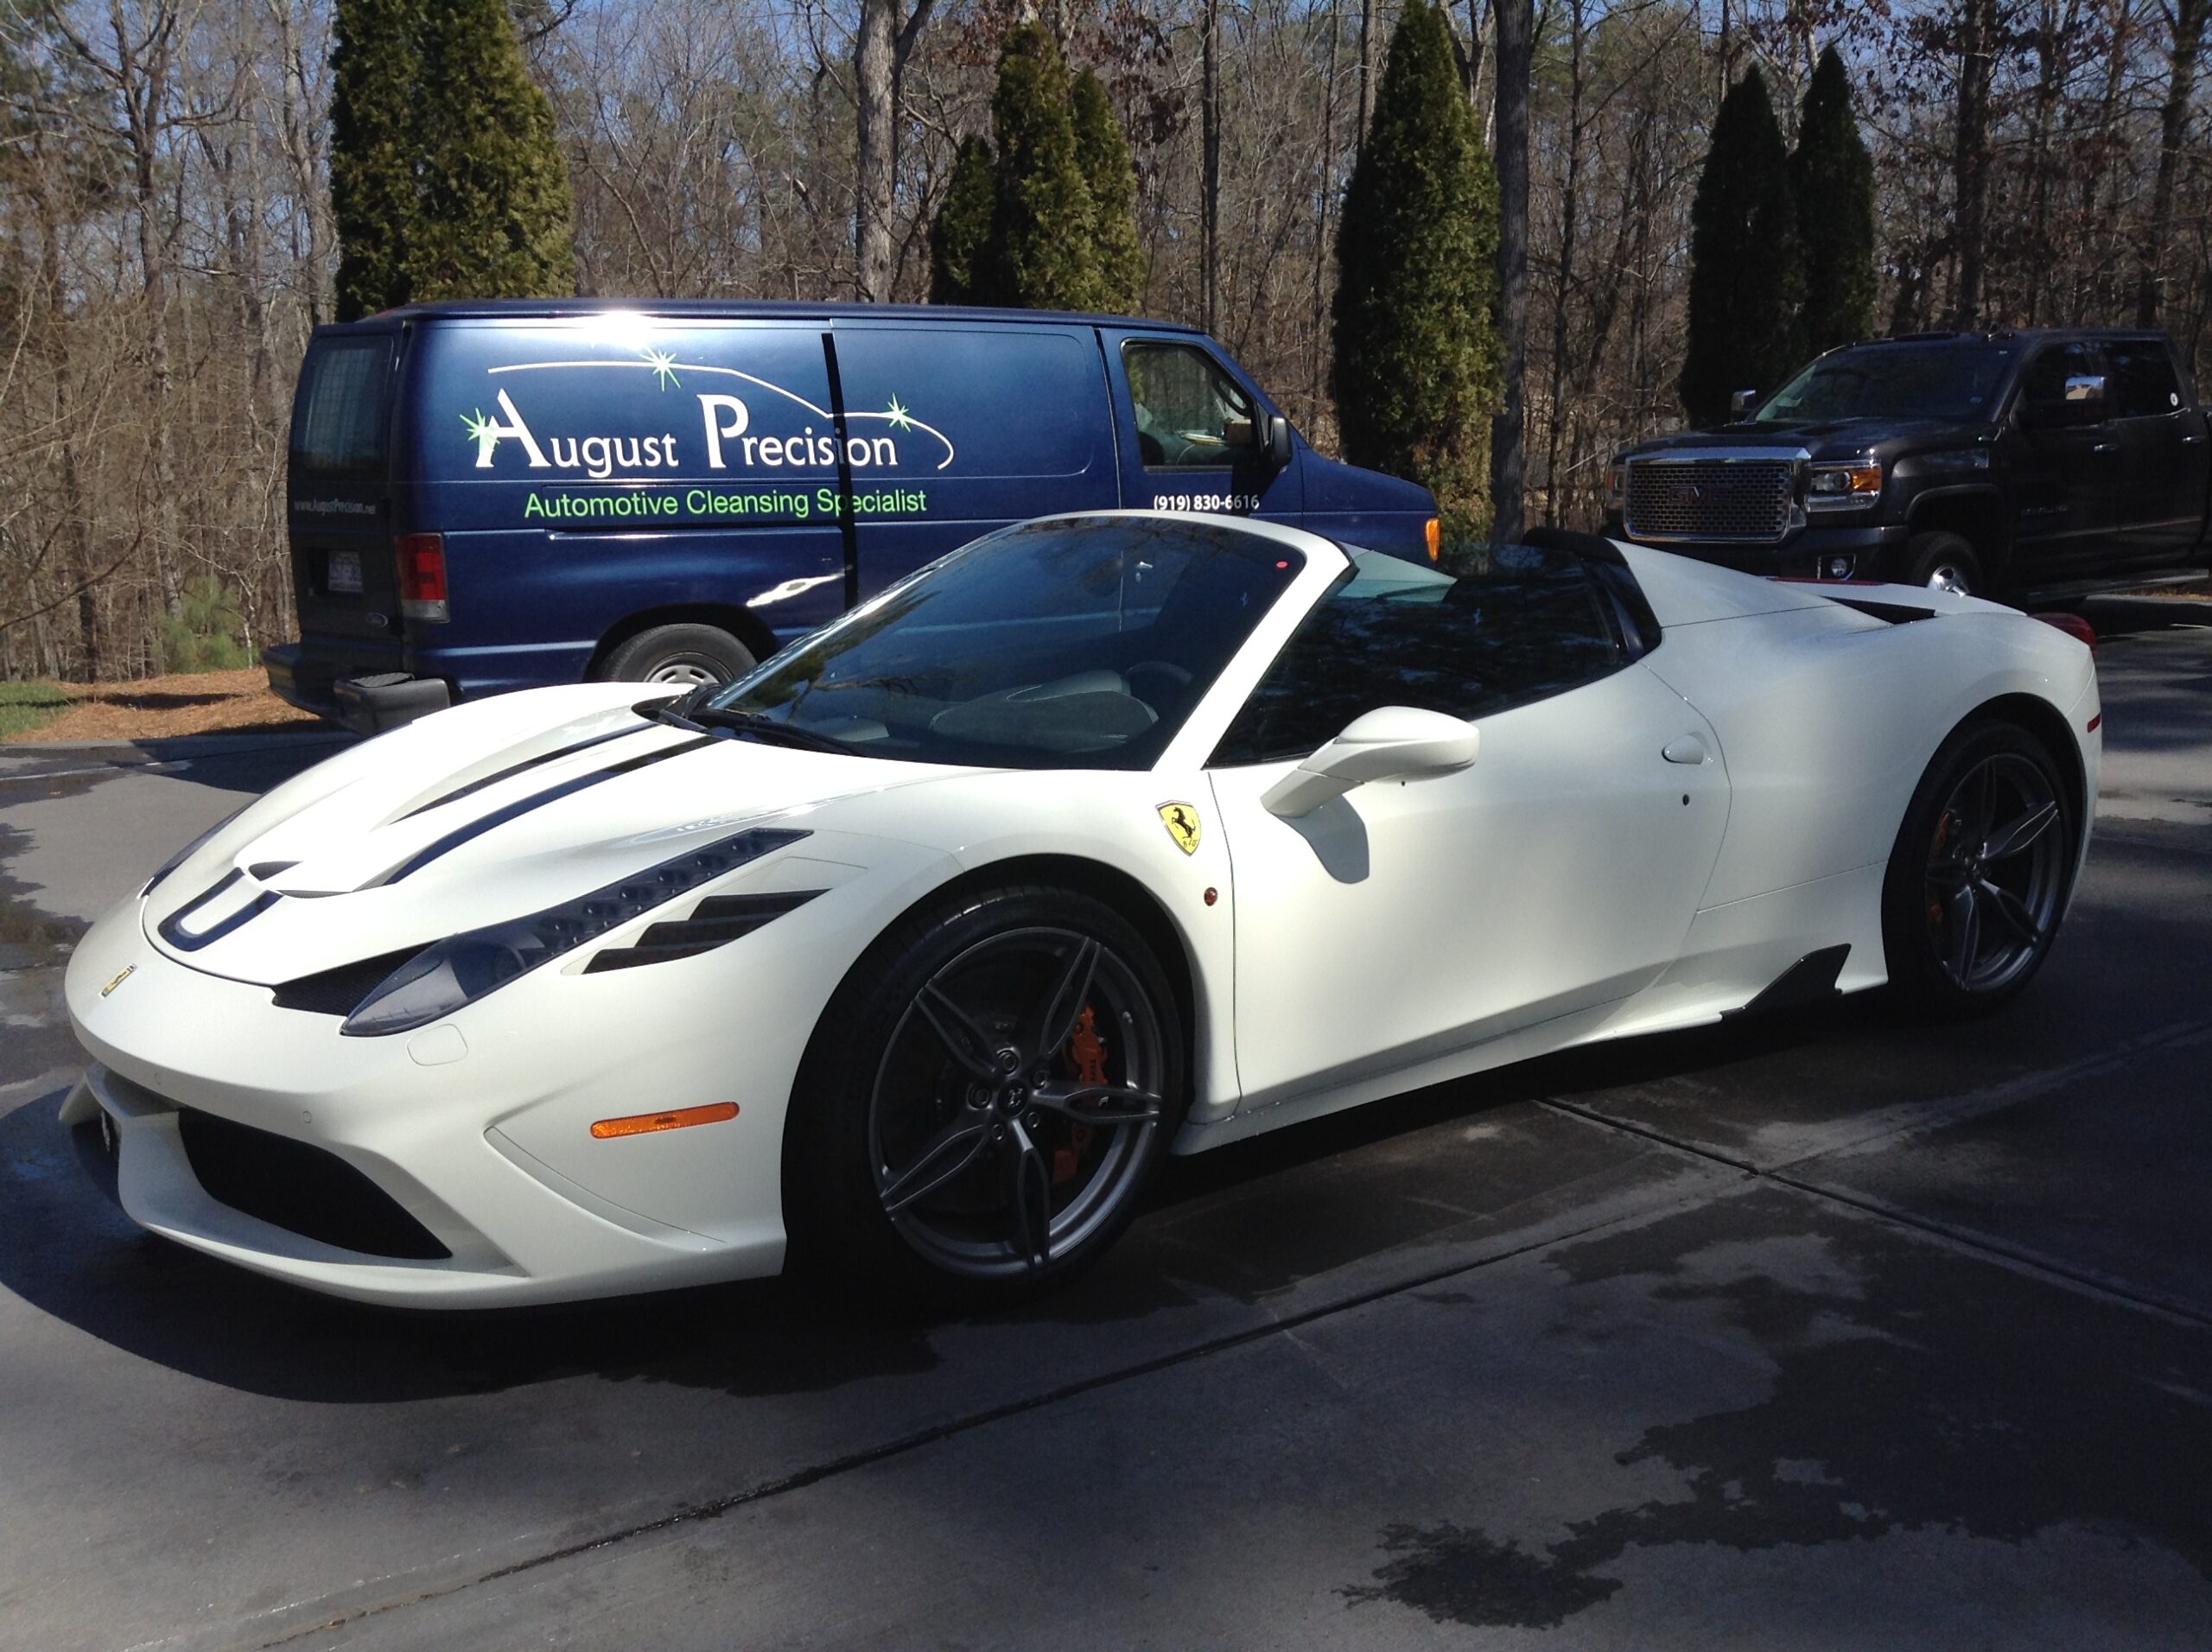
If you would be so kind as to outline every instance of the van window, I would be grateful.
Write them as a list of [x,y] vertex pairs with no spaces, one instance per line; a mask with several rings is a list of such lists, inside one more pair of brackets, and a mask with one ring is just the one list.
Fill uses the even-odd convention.
[[292,453],[294,462],[305,473],[326,476],[380,476],[385,468],[388,391],[393,344],[388,337],[328,340],[313,345],[303,365]]
[[1234,422],[1249,423],[1255,416],[1251,400],[1205,353],[1189,346],[1132,342],[1125,345],[1123,354],[1140,451],[1146,469],[1223,468],[1232,463],[1228,427]]

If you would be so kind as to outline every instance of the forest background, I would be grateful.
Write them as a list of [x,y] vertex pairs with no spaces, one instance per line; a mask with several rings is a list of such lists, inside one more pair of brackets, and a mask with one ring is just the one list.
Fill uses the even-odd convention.
[[[925,299],[931,285],[929,231],[963,139],[989,132],[996,63],[1010,29],[1033,18],[1104,86],[1132,149],[1144,312],[1212,330],[1325,452],[1338,444],[1331,359],[1338,224],[1399,6],[1385,0],[511,0],[528,75],[546,95],[574,199],[572,244],[579,291],[632,296]],[[0,0],[0,678],[122,677],[245,660],[293,626],[282,495],[290,392],[309,329],[335,315],[339,257],[330,192],[333,15],[328,0]],[[1546,0],[1503,6],[1507,62],[1529,54],[1524,496],[1528,520],[1592,524],[1611,454],[1623,441],[1681,423],[1693,196],[1724,92],[1750,67],[1762,71],[1787,140],[1822,49],[1842,55],[1876,178],[1876,329],[2148,321],[2170,330],[2202,374],[2212,342],[2212,162],[2198,80],[2207,0]],[[1458,75],[1485,146],[1497,142],[1499,43],[1497,0],[1446,0]]]

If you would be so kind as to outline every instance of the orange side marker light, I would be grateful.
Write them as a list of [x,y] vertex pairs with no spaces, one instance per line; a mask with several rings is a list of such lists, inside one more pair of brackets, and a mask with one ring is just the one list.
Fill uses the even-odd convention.
[[608,1140],[726,1121],[739,1116],[739,1105],[728,1102],[668,1111],[601,1120],[590,1125],[590,1134],[594,1139]]

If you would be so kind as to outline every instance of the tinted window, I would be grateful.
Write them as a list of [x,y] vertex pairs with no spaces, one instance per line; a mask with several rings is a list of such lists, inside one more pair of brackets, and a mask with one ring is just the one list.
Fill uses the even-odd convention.
[[[1219,468],[1232,463],[1231,447],[1249,445],[1254,408],[1249,397],[1208,354],[1192,346],[1131,343],[1123,351],[1140,451],[1147,468]],[[1239,423],[1248,427],[1232,444],[1230,426]]]
[[1494,571],[1456,579],[1395,559],[1361,551],[1355,571],[1309,614],[1227,732],[1212,760],[1224,766],[1306,757],[1363,713],[1386,705],[1410,705],[1471,720],[1566,691],[1617,670],[1629,658],[1617,636],[1608,600],[1585,565],[1569,553],[1516,544],[1493,549]]
[[2104,372],[2103,361],[2094,347],[2080,342],[2047,347],[2031,361],[2022,378],[2021,400],[2023,412],[2031,417],[2047,416],[2063,406],[2069,378],[2095,376]]
[[1105,518],[1025,524],[995,534],[947,558],[779,655],[715,696],[713,706],[785,721],[873,756],[1018,768],[1148,766],[1302,564],[1298,552],[1249,532],[1201,524]]
[[2182,405],[2181,388],[2165,345],[2158,340],[2118,340],[2107,343],[2104,351],[2111,382],[2107,388],[2114,416],[2125,418],[2166,415],[2178,410]]
[[382,475],[385,462],[386,403],[392,346],[388,337],[324,340],[312,346],[302,368],[293,443],[293,460],[304,472],[324,475]]
[[1978,342],[1867,345],[1836,352],[1812,364],[1760,405],[1753,421],[1773,423],[1863,417],[1918,416],[1953,420],[1988,419],[1998,386],[2017,356],[2013,350]]

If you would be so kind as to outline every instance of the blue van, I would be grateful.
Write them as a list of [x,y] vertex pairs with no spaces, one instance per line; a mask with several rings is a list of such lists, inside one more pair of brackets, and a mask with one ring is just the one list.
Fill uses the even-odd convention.
[[691,683],[725,680],[926,562],[1003,524],[1061,511],[1147,507],[1252,514],[1419,560],[1437,551],[1435,501],[1418,485],[1327,461],[1302,442],[1261,389],[1207,335],[1173,324],[1043,312],[760,303],[512,301],[425,304],[315,331],[301,371],[289,442],[288,527],[302,641],[265,651],[271,687],[289,702],[372,733],[460,699],[587,678]]

